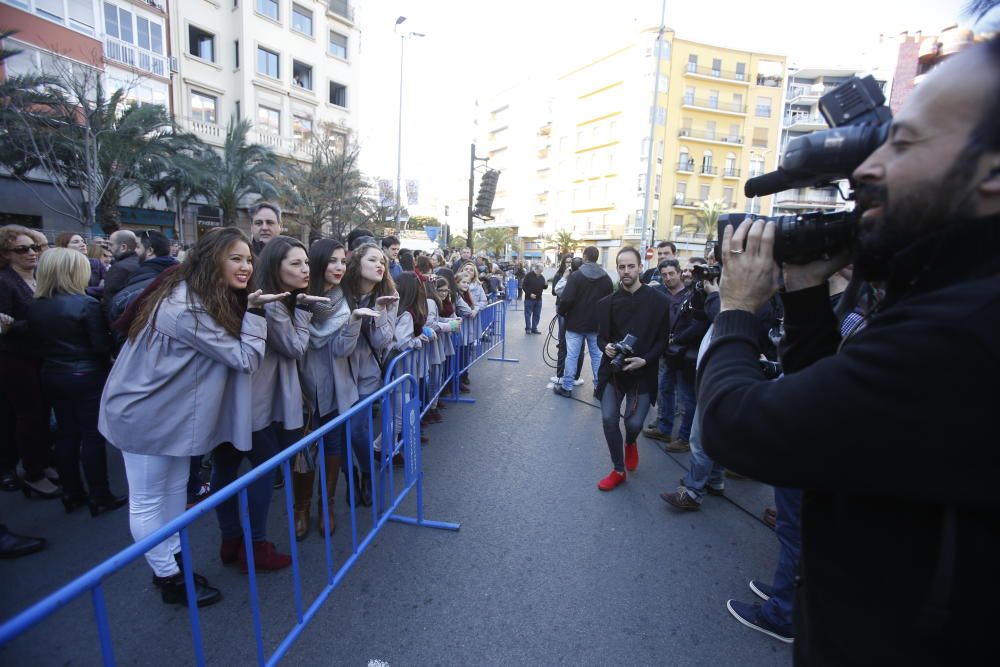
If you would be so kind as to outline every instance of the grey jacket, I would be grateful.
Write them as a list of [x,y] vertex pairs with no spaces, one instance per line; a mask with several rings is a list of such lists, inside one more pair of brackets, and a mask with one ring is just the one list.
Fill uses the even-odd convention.
[[[357,391],[351,375],[346,354],[337,355],[336,351],[344,346],[338,347],[340,330],[345,326],[350,316],[350,310],[345,300],[339,298],[339,305],[333,313],[326,317],[315,316],[309,326],[309,346],[305,356],[299,363],[300,374],[304,394],[313,416],[312,422],[314,427],[319,425],[319,419],[335,413],[348,410],[357,398]],[[346,397],[349,402],[343,403],[340,397]],[[349,400],[353,391],[355,399]],[[325,296],[332,297],[332,292]]]
[[338,389],[344,386],[350,394],[342,396],[338,393],[337,401],[342,413],[355,404],[362,395],[370,395],[382,387],[382,371],[373,354],[381,355],[392,346],[398,302],[394,302],[389,308],[381,312],[370,326],[369,337],[373,351],[361,333],[362,324],[370,318],[352,318],[342,327],[333,344],[335,357],[346,358],[348,377],[334,378]]
[[188,294],[186,283],[181,283],[159,306],[153,324],[146,327],[135,340],[126,342],[111,371],[102,395],[98,428],[107,440],[122,451],[150,455],[187,456],[206,454],[218,445],[227,442],[244,451],[251,449],[251,376],[265,357],[266,319],[249,313],[244,316],[240,338],[234,338],[207,314],[197,297]]
[[265,356],[252,378],[253,422],[252,427],[255,432],[265,429],[273,422],[281,422],[285,430],[300,429],[304,424],[301,382],[299,378],[297,362],[305,356],[309,341],[309,324],[312,318],[311,311],[296,307],[292,316],[283,303],[273,302],[264,305],[267,322],[267,339]]

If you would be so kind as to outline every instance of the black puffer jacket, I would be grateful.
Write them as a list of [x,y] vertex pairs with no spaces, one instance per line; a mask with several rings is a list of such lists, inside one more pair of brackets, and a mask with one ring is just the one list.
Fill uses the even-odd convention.
[[558,313],[565,317],[565,330],[577,333],[597,333],[598,327],[595,306],[599,300],[611,294],[614,288],[611,279],[602,268],[593,263],[585,262],[578,271],[574,271],[567,280],[558,304]]
[[28,330],[41,346],[43,357],[42,372],[51,371],[80,373],[106,371],[109,365],[111,342],[100,303],[91,296],[59,294],[50,298],[36,299],[30,305],[28,311]]

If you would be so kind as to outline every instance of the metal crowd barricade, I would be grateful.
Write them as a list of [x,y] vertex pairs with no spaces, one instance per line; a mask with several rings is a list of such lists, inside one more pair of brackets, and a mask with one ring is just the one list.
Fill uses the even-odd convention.
[[507,279],[506,288],[506,297],[511,306],[511,310],[516,311],[522,311],[523,303],[519,297],[519,281],[513,277]]
[[[195,569],[189,538],[190,526],[225,502],[237,496],[246,554],[251,613],[258,665],[277,664],[388,521],[458,531],[460,524],[428,520],[423,513],[423,479],[420,444],[421,384],[417,377],[404,372],[341,415],[312,432],[265,463],[253,469],[152,534],[130,546],[0,625],[0,648],[4,646],[66,605],[87,594],[91,598],[104,665],[115,665],[114,650],[104,590],[105,579],[142,557],[144,553],[179,532],[195,664],[204,666],[205,660],[193,575]],[[367,461],[361,462],[380,482],[373,485],[371,529],[359,539],[356,492],[353,474],[348,476],[351,535],[351,554],[335,569],[331,536],[324,530],[326,570],[326,584],[307,607],[303,597],[299,559],[299,543],[295,540],[292,485],[286,482],[284,489],[292,563],[291,567],[296,623],[269,655],[264,646],[261,610],[253,553],[247,494],[248,487],[280,466],[287,481],[291,479],[291,460],[305,448],[317,444],[317,460],[324,460],[328,438],[343,437],[347,467],[351,470],[353,454],[351,426],[354,419],[363,419],[368,426]],[[381,402],[384,418],[386,406],[397,401],[401,436],[389,438],[393,445],[376,452],[373,446],[373,405]],[[324,525],[330,522],[325,465],[319,465]],[[400,490],[394,484],[391,457],[400,452],[404,460],[404,478]],[[416,517],[403,516],[396,513],[403,501],[414,491],[416,495]]]

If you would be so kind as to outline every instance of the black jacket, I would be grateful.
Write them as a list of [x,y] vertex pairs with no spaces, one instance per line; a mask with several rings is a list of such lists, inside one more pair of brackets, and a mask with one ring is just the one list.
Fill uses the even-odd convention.
[[133,286],[139,284],[147,284],[164,270],[179,263],[173,256],[165,256],[163,257],[155,257],[141,262],[138,266],[131,274],[126,282],[126,286]]
[[541,300],[543,294],[546,289],[547,282],[543,276],[539,275],[532,271],[523,278],[522,284],[522,288],[525,294],[525,298],[537,300]]
[[579,270],[575,271],[569,276],[558,302],[558,313],[565,317],[565,330],[577,333],[594,333],[599,329],[594,307],[599,300],[611,294],[614,288],[611,279],[602,268],[593,263],[585,262]]
[[38,340],[43,353],[42,372],[53,371],[77,373],[106,371],[109,365],[111,342],[100,303],[92,297],[85,295],[58,294],[50,298],[36,299],[30,305],[28,311],[28,327],[30,334]]
[[[725,311],[716,318],[713,339],[699,368],[699,396],[705,450],[716,462],[771,484],[803,488],[801,578],[795,608],[796,662],[813,665],[882,664],[977,664],[994,661],[994,603],[1000,595],[996,566],[1000,552],[1000,455],[997,445],[995,383],[1000,367],[1000,218],[944,225],[938,233],[895,255],[883,309],[838,351],[840,337],[825,285],[784,295],[786,339],[782,357],[787,375],[766,383],[758,366],[755,317],[743,311]],[[956,265],[949,253],[960,246],[964,261]]]
[[[595,311],[598,328],[598,346],[602,353],[598,374],[597,396],[601,397],[607,383],[613,379],[623,384],[626,389],[637,387],[639,393],[648,394],[655,405],[657,395],[659,358],[666,348],[669,316],[669,300],[661,291],[643,284],[634,294],[620,288],[598,302]],[[637,339],[632,356],[642,357],[647,362],[640,370],[613,374],[610,364],[611,358],[604,354],[604,348],[610,343],[619,343],[626,334],[632,334]]]
[[138,267],[140,263],[138,255],[134,252],[127,252],[110,266],[105,276],[105,284],[102,300],[106,310],[116,294],[126,285],[130,276]]

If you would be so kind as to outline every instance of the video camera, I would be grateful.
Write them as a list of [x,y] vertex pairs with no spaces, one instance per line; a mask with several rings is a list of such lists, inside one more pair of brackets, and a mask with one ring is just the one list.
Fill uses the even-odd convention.
[[703,264],[694,264],[691,270],[692,276],[692,289],[699,291],[704,291],[704,282],[716,283],[721,275],[721,266],[717,264],[711,266]]
[[[819,108],[831,129],[794,138],[787,144],[781,164],[777,170],[748,180],[743,190],[747,197],[765,196],[791,189],[806,187],[828,187],[840,180],[851,179],[852,172],[886,140],[891,122],[891,111],[885,104],[885,98],[874,77],[868,76],[863,79],[853,77],[820,98]],[[746,217],[776,222],[777,226],[774,253],[775,260],[780,263],[801,264],[832,256],[853,245],[857,231],[857,214],[853,211],[840,210],[831,212],[807,212],[802,214],[767,217],[739,213],[721,215],[718,222],[718,236],[720,240],[727,224],[737,227]],[[721,261],[721,243],[715,246],[715,257]]]

